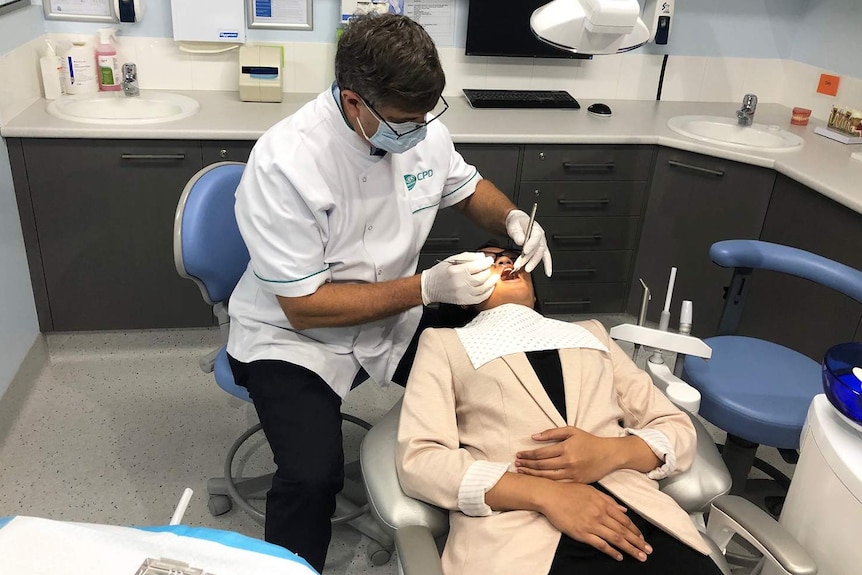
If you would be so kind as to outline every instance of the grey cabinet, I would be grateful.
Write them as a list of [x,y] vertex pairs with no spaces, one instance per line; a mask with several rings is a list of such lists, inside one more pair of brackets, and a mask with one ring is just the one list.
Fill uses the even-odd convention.
[[723,305],[723,287],[729,283],[731,272],[712,263],[708,253],[711,243],[726,239],[756,239],[760,237],[776,176],[772,170],[678,150],[662,148],[658,152],[646,210],[627,308],[628,313],[637,314],[641,297],[638,278],[642,278],[652,291],[653,297],[647,318],[656,322],[663,305],[671,266],[678,268],[672,308],[672,326],[678,320],[680,302],[685,299],[692,300],[694,313],[693,333],[700,336],[714,335]]
[[553,261],[553,274],[551,278],[546,277],[541,269],[533,275],[542,311],[549,314],[574,314],[622,311],[628,286],[631,264],[637,242],[643,208],[655,152],[652,146],[531,146],[525,147],[518,201],[519,208],[529,212],[534,202],[538,204],[537,217],[545,230]]
[[[862,333],[859,329],[862,316],[862,304],[832,290],[809,281],[770,271],[756,270],[752,275],[749,295],[746,301],[740,326],[740,333],[780,343],[809,356],[819,362],[828,348],[837,343],[854,340],[862,342]],[[862,269],[862,216],[801,184],[782,176],[778,176],[760,239],[806,250],[840,262],[857,269]]]
[[[38,230],[37,249],[28,249],[31,270],[42,276],[44,290],[36,289],[41,330],[46,331],[91,330],[202,326],[212,325],[212,314],[193,283],[178,277],[173,263],[172,230],[177,201],[187,181],[202,166],[200,142],[166,141],[27,139],[20,142],[20,162],[16,162],[16,191],[20,202],[29,202],[29,210],[20,210],[25,227]],[[19,172],[26,169],[26,178]]]
[[218,162],[228,161],[247,162],[250,152],[256,141],[243,141],[224,140],[222,141],[205,141],[201,142],[201,149],[203,167]]
[[[454,208],[439,210],[434,224],[424,245],[417,269],[421,271],[433,266],[435,261],[464,251],[472,250],[492,239],[505,243],[508,238],[501,236],[495,236],[478,226]],[[476,167],[483,178],[492,182],[514,202],[517,187],[517,173],[520,162],[520,147],[503,145],[458,145],[457,150],[466,162]]]

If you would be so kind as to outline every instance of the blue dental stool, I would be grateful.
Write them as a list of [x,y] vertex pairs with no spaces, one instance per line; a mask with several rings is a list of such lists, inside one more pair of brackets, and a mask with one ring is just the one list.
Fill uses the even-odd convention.
[[[683,379],[702,393],[699,415],[728,434],[722,456],[732,476],[732,494],[742,494],[759,445],[775,447],[784,455],[793,454],[799,449],[800,437],[807,412],[814,396],[822,392],[821,363],[791,349],[765,340],[734,335],[739,325],[752,270],[764,269],[800,277],[833,289],[862,303],[862,272],[840,263],[796,248],[755,240],[725,240],[711,245],[710,257],[718,265],[734,269],[716,336],[704,340],[714,350],[710,361],[694,357],[685,358]],[[758,461],[757,467],[771,476],[786,490],[790,481],[774,468]]]

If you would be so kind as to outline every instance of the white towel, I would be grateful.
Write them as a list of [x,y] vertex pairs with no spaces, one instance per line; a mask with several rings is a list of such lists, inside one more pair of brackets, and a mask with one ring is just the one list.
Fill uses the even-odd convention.
[[525,306],[517,304],[505,304],[482,312],[467,325],[455,330],[475,369],[494,359],[513,353],[556,349],[587,348],[608,352],[608,348],[589,331],[578,325],[548,318]]
[[167,558],[177,560],[209,573],[220,575],[312,575],[314,571],[302,563],[233,547],[210,541],[167,533],[149,532],[127,527],[73,523],[18,516],[0,529],[0,574],[39,575],[134,575],[146,558]]

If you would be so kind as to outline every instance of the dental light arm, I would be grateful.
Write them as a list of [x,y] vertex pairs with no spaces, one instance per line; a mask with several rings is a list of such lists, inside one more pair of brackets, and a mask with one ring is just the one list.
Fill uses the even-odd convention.
[[650,40],[650,31],[640,16],[640,7],[637,0],[554,0],[533,12],[530,22],[533,33],[541,40],[560,49],[581,54],[613,54],[636,49]]

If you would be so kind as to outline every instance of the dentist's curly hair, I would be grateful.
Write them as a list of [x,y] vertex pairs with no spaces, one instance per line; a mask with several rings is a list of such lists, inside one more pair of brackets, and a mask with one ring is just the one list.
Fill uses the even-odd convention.
[[354,17],[347,26],[338,42],[335,60],[335,76],[339,88],[354,90],[372,106],[377,108],[389,106],[408,112],[428,112],[438,103],[445,85],[445,77],[435,45],[423,27],[406,16],[390,14],[370,13]]

